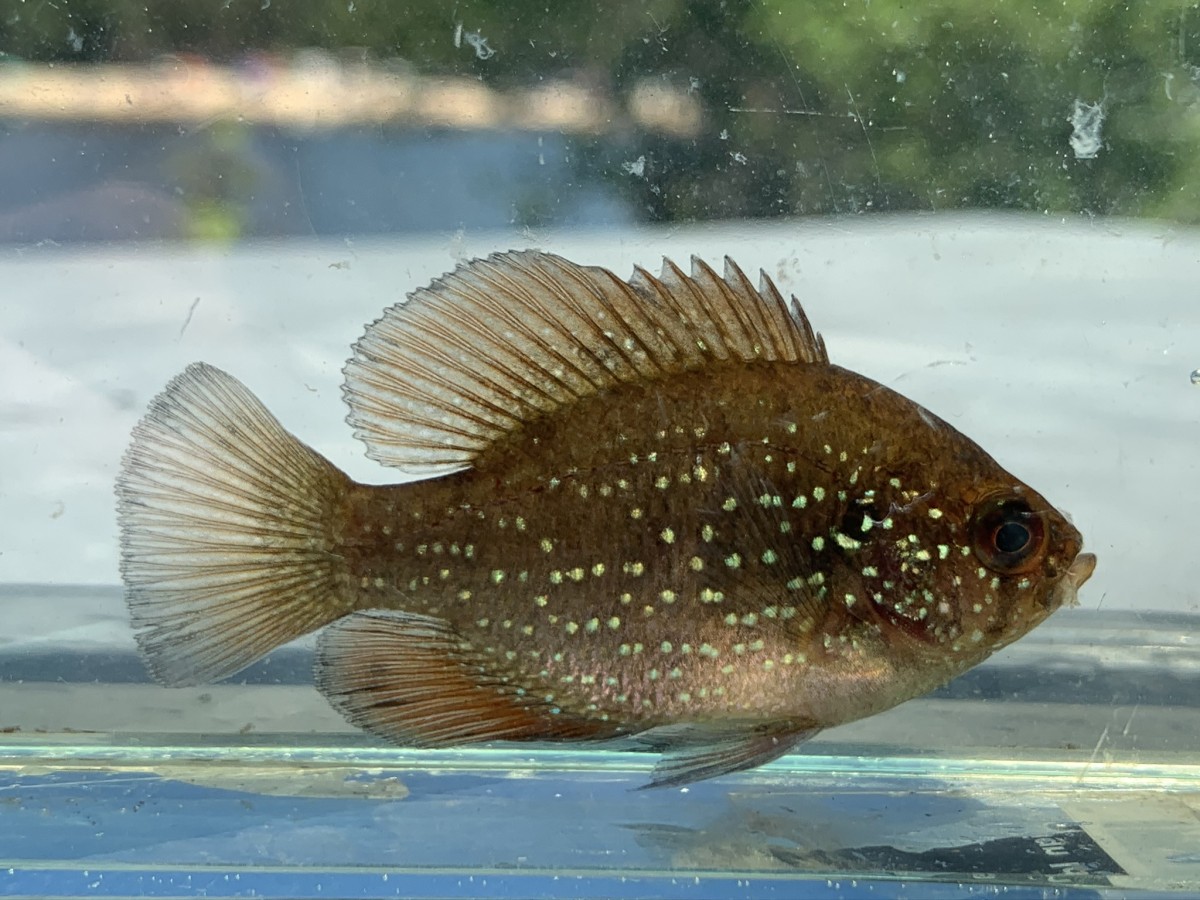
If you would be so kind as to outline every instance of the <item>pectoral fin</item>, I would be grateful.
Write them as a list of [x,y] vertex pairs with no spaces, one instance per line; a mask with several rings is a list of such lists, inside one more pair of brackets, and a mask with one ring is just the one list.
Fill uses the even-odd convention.
[[645,741],[662,748],[665,754],[654,768],[650,782],[643,788],[673,787],[753,768],[777,759],[820,731],[818,727],[806,727],[793,721],[763,727],[743,728],[698,725],[673,727],[650,732]]

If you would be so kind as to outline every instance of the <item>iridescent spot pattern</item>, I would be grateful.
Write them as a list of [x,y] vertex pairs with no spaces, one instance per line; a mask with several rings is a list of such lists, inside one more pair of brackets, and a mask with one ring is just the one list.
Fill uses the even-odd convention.
[[193,684],[231,674],[285,641],[320,628],[316,685],[349,720],[402,745],[449,746],[492,740],[596,740],[639,734],[667,751],[652,780],[674,785],[767,762],[821,729],[876,712],[935,687],[1028,631],[1075,594],[1095,565],[1074,528],[1044,499],[948,424],[882,385],[834,365],[796,301],[787,302],[764,274],[757,289],[731,261],[722,275],[696,260],[689,275],[668,262],[658,277],[640,269],[628,280],[545,253],[516,252],[475,261],[412,294],[369,326],[346,369],[350,422],[373,458],[423,479],[393,486],[356,485],[284,430],[240,382],[200,363],[172,381],[136,430],[118,482],[123,574],[140,647],[154,675],[166,684]]

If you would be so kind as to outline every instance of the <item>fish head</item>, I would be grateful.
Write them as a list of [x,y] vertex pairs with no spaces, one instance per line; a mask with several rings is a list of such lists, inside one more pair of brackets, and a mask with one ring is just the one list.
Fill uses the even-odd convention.
[[[970,604],[960,603],[963,626],[983,631],[990,653],[1026,634],[1062,606],[1078,605],[1077,592],[1095,570],[1096,555],[1083,552],[1083,537],[1065,515],[1027,485],[1009,482],[973,495],[963,534],[976,566],[976,588],[965,592],[962,599],[972,598]],[[981,587],[985,603],[983,611],[975,611]]]
[[[1007,471],[968,438],[923,411],[921,417],[906,428],[907,450],[893,455],[842,520],[841,530],[851,536],[863,573],[871,575],[847,595],[873,600],[852,610],[856,616],[868,615],[916,641],[916,645],[938,655],[949,649],[964,669],[1026,634],[1062,605],[1076,605],[1076,593],[1092,574],[1097,559],[1083,550],[1083,538],[1068,518],[1041,495]],[[904,447],[897,435],[888,445]]]

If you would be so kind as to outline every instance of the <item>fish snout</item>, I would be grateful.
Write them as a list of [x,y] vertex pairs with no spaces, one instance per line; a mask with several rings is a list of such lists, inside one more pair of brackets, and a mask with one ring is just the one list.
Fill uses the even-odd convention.
[[1078,606],[1077,594],[1078,590],[1092,575],[1096,567],[1097,559],[1094,553],[1079,552],[1076,556],[1068,569],[1058,583],[1055,593],[1055,606]]
[[1093,574],[1097,561],[1095,554],[1091,553],[1079,553],[1065,575],[1073,584],[1076,589],[1082,586]]

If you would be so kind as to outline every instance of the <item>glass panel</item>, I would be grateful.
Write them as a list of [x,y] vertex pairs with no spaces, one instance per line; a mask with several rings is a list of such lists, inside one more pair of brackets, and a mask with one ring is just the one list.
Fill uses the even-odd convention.
[[[1200,891],[1198,595],[1190,568],[1200,374],[1200,115],[1200,5],[1187,2],[1016,4],[703,0],[699,2],[372,4],[357,0],[11,3],[0,9],[0,683],[0,894],[429,895],[607,896],[965,894],[1005,888],[1084,897]],[[630,277],[635,267],[729,257],[799,298],[834,362],[922,404],[1070,516],[1099,565],[1071,607],[931,694],[821,733],[770,765],[682,787],[642,791],[657,757],[629,739],[599,748],[550,742],[426,750],[392,746],[349,725],[313,687],[314,632],[220,682],[166,689],[148,675],[123,596],[114,484],[134,427],[173,376],[200,360],[234,374],[298,437],[356,480],[377,486],[407,477],[368,459],[343,418],[342,370],[367,322],[458,264],[495,252],[528,247]],[[672,610],[672,648],[702,644],[699,594]],[[955,453],[916,451],[934,420],[924,417],[893,450],[952,468]],[[885,433],[852,416],[805,426],[832,435]],[[619,551],[618,535],[575,520],[597,555]],[[894,586],[879,592],[889,641],[904,604]],[[495,332],[463,343],[483,364],[497,354]],[[581,453],[612,438],[601,414]],[[970,586],[948,595],[965,617],[975,597]],[[747,408],[757,397],[729,388],[727,408]],[[503,593],[473,598],[487,618]],[[596,587],[589,604],[620,602]],[[620,653],[599,660],[623,673]]]

